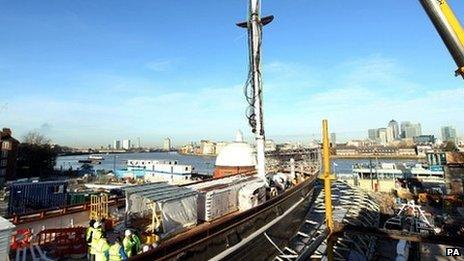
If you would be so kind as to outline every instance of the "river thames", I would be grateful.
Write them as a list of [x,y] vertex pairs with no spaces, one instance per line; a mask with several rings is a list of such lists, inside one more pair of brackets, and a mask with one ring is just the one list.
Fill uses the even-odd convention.
[[[105,170],[109,171],[111,170],[125,168],[127,160],[134,159],[162,159],[177,160],[179,164],[193,165],[194,171],[203,174],[212,174],[216,157],[212,156],[183,155],[175,152],[149,152],[147,153],[129,153],[115,154],[101,155],[104,159],[101,164],[93,165],[95,170]],[[340,174],[348,174],[352,173],[352,165],[355,163],[368,163],[370,159],[334,159],[332,162],[332,172]],[[76,171],[82,164],[77,161],[87,159],[89,155],[74,155],[72,156],[58,156],[55,168],[65,170],[71,168]],[[415,163],[418,161],[412,160],[394,160],[382,159],[381,162],[410,163]]]

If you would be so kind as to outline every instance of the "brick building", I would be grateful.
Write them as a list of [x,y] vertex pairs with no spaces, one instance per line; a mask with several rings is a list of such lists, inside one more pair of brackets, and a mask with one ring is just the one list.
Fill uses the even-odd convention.
[[19,141],[13,138],[11,129],[7,128],[3,128],[0,132],[0,185],[4,185],[5,181],[14,179],[16,175],[16,169],[17,157],[18,153]]

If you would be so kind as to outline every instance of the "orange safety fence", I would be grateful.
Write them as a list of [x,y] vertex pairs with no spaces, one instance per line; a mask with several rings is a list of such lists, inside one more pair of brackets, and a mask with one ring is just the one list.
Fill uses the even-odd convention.
[[50,229],[46,229],[38,233],[36,237],[36,241],[39,246],[43,248],[47,248],[51,250],[51,254],[55,257],[63,257],[71,255],[81,254],[85,254],[87,250],[87,246],[85,238],[86,228],[84,227],[72,227],[74,228]]

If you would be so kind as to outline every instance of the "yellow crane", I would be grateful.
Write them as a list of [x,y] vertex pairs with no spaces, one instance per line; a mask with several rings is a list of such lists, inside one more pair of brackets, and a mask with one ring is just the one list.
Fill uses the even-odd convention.
[[458,67],[455,73],[456,76],[461,75],[464,79],[464,31],[459,21],[455,15],[452,9],[449,5],[446,0],[419,0],[435,27],[445,44],[448,50],[452,56]]

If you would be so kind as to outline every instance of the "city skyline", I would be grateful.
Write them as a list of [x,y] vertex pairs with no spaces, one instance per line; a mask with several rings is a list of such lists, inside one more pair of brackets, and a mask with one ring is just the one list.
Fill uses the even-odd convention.
[[[122,143],[125,140],[129,140],[133,144],[132,148],[157,148],[166,150],[166,140],[168,138],[172,148],[176,148],[193,143],[200,144],[202,140],[214,142],[231,142],[234,140],[233,135],[227,139],[220,139],[212,137],[207,138],[191,139],[187,141],[180,141],[173,137],[162,137],[158,140],[151,140],[145,141],[144,146],[135,147],[134,138],[114,139],[111,148],[114,149],[122,148]],[[280,135],[267,137],[267,140],[271,140],[280,144],[288,142],[307,144],[313,141],[321,141],[320,133],[312,133],[305,135]],[[443,139],[443,128],[452,128],[457,141],[463,138],[462,132],[457,130],[453,125],[448,125],[440,126],[433,132],[426,132],[422,131],[422,125],[420,122],[410,121],[400,121],[397,123],[410,123],[413,125],[417,124],[420,126],[421,130],[419,134],[405,137],[403,138],[412,138],[415,136],[424,136],[433,135],[436,140],[444,141],[447,139]],[[372,139],[366,134],[366,130],[357,132],[359,134],[353,135],[354,132],[349,132],[345,133],[341,132],[331,132],[331,143],[334,136],[337,143],[344,143],[355,140],[363,140]],[[254,137],[252,134],[244,135],[245,142],[254,143]],[[375,128],[369,128],[367,131],[383,129],[387,130],[389,122],[387,120],[387,124],[385,127]],[[97,148],[100,147],[104,147],[103,143],[93,144],[89,147]],[[121,146],[117,147],[114,145],[116,141],[120,142]],[[402,138],[399,133],[398,139]]]
[[[153,148],[164,149],[165,139],[169,138],[174,149],[184,145],[192,143],[199,143],[203,140],[215,142],[232,142],[234,139],[234,132],[231,132],[231,136],[224,138],[219,138],[212,136],[198,136],[198,138],[182,139],[178,139],[174,136],[167,137],[160,134],[155,136],[158,138],[147,138],[147,140],[141,140],[140,137],[133,136],[129,136],[114,138],[108,138],[108,142],[99,141],[85,145],[78,145],[58,143],[51,139],[51,143],[60,145],[83,149],[88,148],[100,148],[123,149],[123,143],[125,142],[129,144],[124,147],[137,148]],[[321,140],[321,133],[317,132],[304,134],[274,135],[267,136],[268,139],[281,144],[286,142],[299,143],[303,144]],[[331,132],[331,134],[336,135],[336,139],[337,143],[345,143],[349,141],[371,139],[368,133],[372,130],[387,129],[388,125],[388,121],[385,121],[387,125],[376,128],[370,128],[365,130],[346,132]],[[463,132],[452,124],[445,125],[436,127],[434,131],[430,132],[421,130],[421,135],[434,135],[436,139],[443,140],[443,128],[450,127],[454,130],[458,141],[463,138]],[[244,137],[245,141],[249,143],[254,143],[254,137],[252,133],[247,133]],[[12,130],[14,137],[20,141],[22,140],[23,136],[20,136]],[[416,121],[405,121],[412,123],[419,123]],[[33,129],[40,132],[42,129]],[[428,130],[427,125],[425,130]]]
[[[167,1],[127,3],[119,0],[110,5],[97,1],[91,3],[42,1],[38,3],[5,2],[0,11],[0,20],[4,26],[0,30],[0,85],[13,95],[0,97],[0,125],[10,127],[19,139],[30,130],[37,129],[59,144],[80,147],[110,144],[115,137],[140,137],[147,146],[159,144],[165,136],[173,137],[175,146],[199,139],[232,140],[235,131],[240,128],[247,137],[252,135],[245,118],[246,104],[242,88],[246,78],[247,62],[246,34],[233,23],[244,19],[246,3],[239,1],[228,2],[206,1],[176,5]],[[263,7],[263,14],[275,14],[276,20],[265,29],[263,49],[264,109],[266,136],[275,140],[298,139],[319,135],[321,119],[328,118],[331,132],[337,133],[337,139],[345,140],[344,133],[353,138],[365,137],[365,130],[377,126],[383,126],[386,119],[410,119],[423,124],[423,132],[440,136],[440,126],[453,125],[460,133],[464,127],[462,99],[464,95],[461,79],[453,77],[454,63],[418,3],[406,1],[399,9],[396,3],[387,0],[365,3],[361,10],[355,1],[345,1],[343,7],[328,1],[309,4],[305,1],[280,2],[268,1]],[[456,13],[464,13],[463,6],[456,6]],[[169,27],[164,26],[166,19],[172,21]]]

